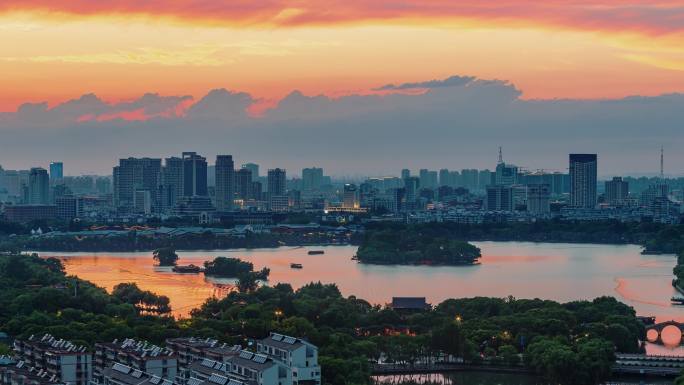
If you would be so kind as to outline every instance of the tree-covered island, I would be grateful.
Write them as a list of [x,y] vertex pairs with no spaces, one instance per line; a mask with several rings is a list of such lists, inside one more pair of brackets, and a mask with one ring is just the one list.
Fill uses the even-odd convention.
[[420,225],[395,225],[378,228],[368,228],[356,255],[359,262],[374,264],[393,264],[462,265],[476,263],[481,254],[480,249],[467,242],[453,239],[437,228]]

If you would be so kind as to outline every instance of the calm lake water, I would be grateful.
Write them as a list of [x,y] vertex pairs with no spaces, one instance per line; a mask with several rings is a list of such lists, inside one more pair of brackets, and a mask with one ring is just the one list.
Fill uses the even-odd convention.
[[[271,271],[269,284],[285,282],[296,288],[312,281],[337,284],[344,295],[354,295],[374,303],[383,304],[390,302],[393,296],[424,296],[434,305],[448,298],[482,296],[550,299],[562,302],[604,296],[613,296],[635,308],[639,315],[656,316],[659,322],[672,319],[684,322],[684,308],[671,305],[670,298],[676,294],[671,285],[672,269],[676,262],[675,255],[641,255],[639,245],[598,245],[510,242],[475,242],[482,251],[481,264],[470,266],[388,266],[359,264],[351,259],[357,248],[353,246],[344,246],[192,251],[179,251],[179,264],[200,264],[217,256],[238,257],[252,262],[256,268],[269,267]],[[209,297],[226,295],[234,280],[206,278],[202,275],[175,274],[168,268],[155,267],[151,252],[108,253],[83,253],[41,252],[41,257],[54,256],[62,259],[68,272],[111,290],[119,282],[135,282],[142,288],[170,297],[175,314],[182,317]],[[649,353],[673,354],[669,348],[649,345]],[[307,250],[325,250],[324,255],[308,255]],[[302,264],[304,269],[290,269],[292,262]]]

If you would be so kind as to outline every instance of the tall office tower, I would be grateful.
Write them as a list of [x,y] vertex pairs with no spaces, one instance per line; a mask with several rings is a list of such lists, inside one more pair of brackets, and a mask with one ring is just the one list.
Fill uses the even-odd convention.
[[305,191],[311,191],[320,189],[323,183],[323,169],[321,168],[311,167],[313,168],[304,168],[302,171],[302,189]]
[[401,179],[403,180],[410,177],[411,175],[411,174],[409,169],[402,169],[401,172]]
[[165,159],[165,164],[162,171],[161,182],[162,187],[161,192],[161,206],[166,210],[173,208],[179,198],[183,196],[183,160],[178,157],[170,157]]
[[119,160],[119,166],[114,167],[114,205],[117,207],[133,209],[136,203],[135,198],[136,191],[149,191],[152,210],[157,210],[158,206],[157,194],[161,181],[161,159],[157,158],[128,158]]
[[495,184],[506,185],[511,185],[517,183],[517,178],[518,170],[517,166],[509,164],[503,162],[496,165],[496,169],[495,180]]
[[595,208],[597,201],[597,154],[569,154],[570,185],[570,206],[578,208]]
[[505,185],[489,185],[486,189],[486,194],[485,209],[492,211],[513,211],[513,188]]
[[439,172],[439,186],[451,186],[453,185],[451,177],[451,174],[448,169],[441,169]]
[[256,199],[253,191],[253,187],[252,174],[251,170],[245,168],[236,171],[236,190],[238,198],[244,200],[252,199]]
[[267,174],[268,192],[269,196],[281,196],[285,195],[286,189],[286,172],[284,169],[277,168],[273,169],[269,169]]
[[628,196],[629,186],[628,182],[623,180],[621,177],[613,177],[612,181],[605,181],[605,191],[606,203],[607,203],[613,206],[623,205]]
[[207,177],[207,165],[206,158],[203,157],[194,152],[182,152],[183,168],[183,195],[188,197],[197,196],[208,196]]
[[63,179],[63,163],[61,162],[51,162],[49,166],[49,176],[52,183],[55,184],[61,183]]
[[234,163],[231,155],[217,155],[215,166],[216,191],[215,195],[216,207],[217,211],[227,211],[233,209],[233,203],[235,196],[235,176]]
[[527,211],[533,214],[545,214],[550,212],[550,201],[551,189],[549,184],[544,183],[540,184],[527,184]]
[[451,187],[456,187],[460,186],[461,180],[461,176],[459,172],[457,171],[450,171],[449,176],[451,184],[448,185]]
[[421,180],[417,177],[409,177],[404,179],[404,195],[405,201],[411,204],[415,203],[418,198],[418,192],[421,186]]
[[28,193],[28,204],[49,204],[49,178],[47,170],[40,168],[31,168],[29,176]]
[[259,171],[259,165],[254,163],[246,163],[241,166],[241,168],[245,169],[249,169],[251,172],[252,177],[252,181],[256,181],[260,178]]
[[359,190],[355,184],[345,184],[343,191],[343,208],[360,208],[360,201]]

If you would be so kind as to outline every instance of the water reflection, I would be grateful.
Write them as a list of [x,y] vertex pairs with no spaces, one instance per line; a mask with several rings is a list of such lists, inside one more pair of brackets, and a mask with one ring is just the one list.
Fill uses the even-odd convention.
[[[424,296],[434,305],[448,298],[482,296],[504,297],[510,295],[520,298],[540,298],[567,301],[593,298],[604,295],[613,296],[635,308],[639,315],[656,316],[658,322],[670,320],[684,321],[684,308],[672,306],[669,300],[676,293],[670,284],[675,257],[671,255],[640,255],[640,247],[632,245],[592,245],[509,242],[477,242],[483,253],[480,265],[445,267],[423,266],[393,266],[363,265],[351,260],[357,248],[350,246],[315,247],[326,251],[324,255],[307,255],[308,248],[288,248],[244,250],[179,251],[179,264],[200,264],[217,256],[239,257],[253,262],[256,268],[270,267],[271,273],[269,285],[284,281],[296,288],[312,281],[337,284],[344,295],[355,295],[375,303],[384,304],[390,302],[393,296]],[[175,274],[167,268],[154,267],[151,252],[115,253],[46,253],[42,256],[60,256],[64,260],[67,272],[96,283],[110,290],[117,284],[123,282],[135,282],[142,288],[170,297],[176,316],[187,316],[191,309],[198,306],[211,296],[222,297],[233,288],[234,280],[205,278],[202,274]],[[666,347],[655,347],[651,345],[648,350],[660,354],[671,353]],[[301,263],[304,269],[290,269],[290,263]]]

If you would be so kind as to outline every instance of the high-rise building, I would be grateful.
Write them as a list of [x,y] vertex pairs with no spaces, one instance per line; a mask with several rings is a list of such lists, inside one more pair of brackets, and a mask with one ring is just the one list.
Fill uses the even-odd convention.
[[161,182],[162,187],[161,192],[161,204],[164,210],[170,210],[175,206],[178,199],[183,196],[183,159],[176,157],[170,157],[165,159],[165,164],[162,171]]
[[183,164],[183,182],[184,186],[183,191],[183,196],[208,196],[207,175],[207,165],[206,158],[203,157],[194,152],[183,152],[182,156]]
[[64,177],[63,172],[63,163],[61,162],[51,162],[49,166],[49,176],[53,184],[60,183]]
[[256,199],[254,195],[253,189],[253,185],[252,176],[252,170],[245,168],[236,171],[236,194],[238,198],[243,200]]
[[408,169],[402,169],[401,172],[401,179],[403,180],[411,176],[410,170]]
[[[461,181],[460,185],[469,189],[469,190],[473,190],[477,189],[478,184],[479,172],[477,169],[462,169],[461,172]],[[486,183],[489,184],[491,183]]]
[[570,206],[577,208],[595,208],[597,201],[597,154],[569,154],[570,185]]
[[268,194],[272,196],[273,195],[285,195],[286,189],[286,169],[274,168],[276,169],[268,169]]
[[439,172],[439,186],[452,186],[453,184],[451,176],[451,174],[448,169],[441,169]]
[[311,167],[313,168],[304,168],[302,171],[302,189],[305,191],[311,191],[320,189],[323,183],[323,169],[321,168]]
[[270,209],[274,211],[283,211],[289,209],[289,199],[286,194],[286,172],[284,169],[276,168],[274,169],[269,169],[267,174],[268,192],[268,200]]
[[607,203],[613,206],[623,205],[628,197],[629,187],[628,182],[623,180],[622,177],[613,177],[612,181],[605,181],[605,193],[606,203]]
[[157,158],[128,158],[119,160],[119,166],[114,167],[113,173],[114,177],[114,206],[122,208],[133,209],[136,205],[136,191],[148,191],[150,195],[150,203],[153,210],[157,209],[157,192],[159,188],[161,180],[161,159]]
[[359,190],[355,184],[345,184],[343,190],[343,208],[360,208],[360,201]]
[[246,163],[241,166],[241,168],[245,169],[249,169],[251,172],[252,177],[252,181],[256,181],[260,178],[259,171],[259,165],[254,163]]
[[418,199],[418,192],[421,186],[419,177],[409,177],[404,179],[404,194],[405,202],[407,202],[408,206],[412,207]]
[[28,195],[28,204],[49,204],[49,176],[47,170],[38,167],[36,168],[31,168],[29,176]]
[[420,183],[421,188],[426,188],[433,189],[438,187],[438,175],[436,171],[431,171],[426,169],[422,169],[419,171]]
[[550,201],[551,189],[549,184],[527,184],[527,211],[533,214],[545,214],[550,212]]
[[215,169],[216,179],[216,191],[215,195],[216,207],[217,211],[228,211],[233,209],[233,203],[235,196],[235,176],[234,163],[231,155],[218,155],[216,159]]
[[485,208],[490,211],[513,211],[513,189],[511,186],[501,185],[489,185],[486,189],[486,193]]
[[502,185],[512,185],[517,183],[517,178],[518,170],[517,166],[502,162],[496,165],[496,169],[495,180],[495,184]]

